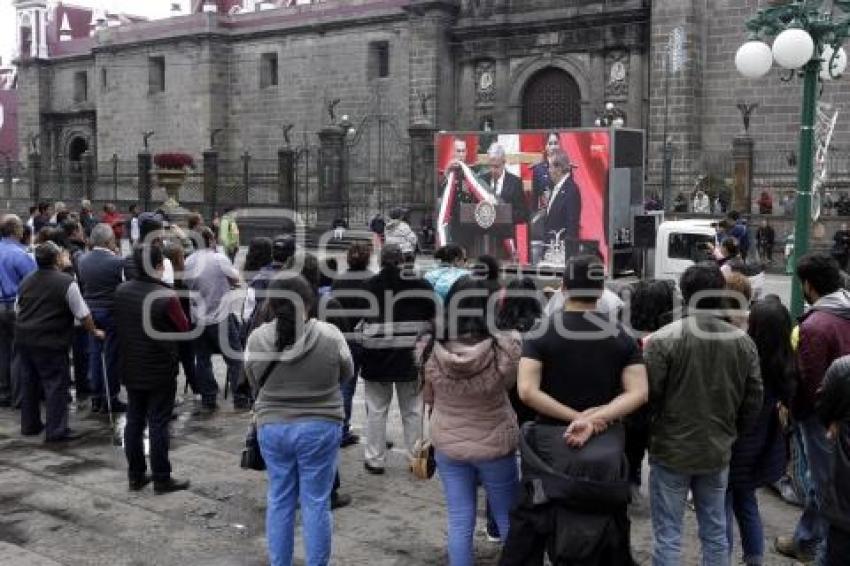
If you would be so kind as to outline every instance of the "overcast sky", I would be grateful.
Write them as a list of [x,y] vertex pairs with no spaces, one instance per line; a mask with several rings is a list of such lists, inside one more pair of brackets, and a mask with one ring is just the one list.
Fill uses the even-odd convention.
[[[154,18],[168,17],[172,3],[179,2],[183,8],[185,14],[188,9],[191,0],[69,0],[66,4],[95,7],[103,7],[111,11],[122,12]],[[15,40],[15,11],[13,5],[13,0],[0,0],[0,56],[3,60],[4,65],[9,63]]]

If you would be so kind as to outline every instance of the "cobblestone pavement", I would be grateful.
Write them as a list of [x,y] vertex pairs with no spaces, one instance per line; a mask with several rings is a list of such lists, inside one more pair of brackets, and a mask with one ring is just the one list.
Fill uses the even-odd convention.
[[[178,409],[180,416],[174,422],[171,458],[175,476],[191,478],[190,491],[155,497],[149,487],[141,493],[127,492],[125,460],[120,448],[112,445],[108,420],[80,410],[72,415],[72,426],[86,435],[64,447],[48,447],[39,439],[21,438],[17,413],[0,408],[0,565],[30,566],[147,565],[265,565],[264,539],[265,478],[263,473],[242,470],[237,466],[248,416],[229,409],[225,400],[219,413],[211,417],[197,416],[195,401],[189,397]],[[386,476],[369,476],[362,467],[362,445],[341,450],[341,474],[344,492],[353,496],[353,505],[335,512],[334,565],[427,565],[445,564],[445,508],[438,478],[422,483],[409,477],[402,452],[393,450]],[[771,491],[759,494],[767,539],[791,531],[799,511],[779,500]],[[645,495],[632,509],[634,554],[641,564],[649,564],[651,543],[648,502]],[[498,548],[484,539],[480,519],[475,541],[480,564],[496,564]],[[685,544],[686,564],[696,564],[697,541],[694,514],[688,510]],[[362,392],[359,388],[355,403],[355,428],[361,431],[364,420]],[[390,438],[401,444],[400,421],[396,409],[391,413]],[[791,562],[769,553],[766,565],[785,565]],[[299,537],[296,553],[299,565],[303,556]],[[217,366],[218,381],[223,382],[224,366]]]

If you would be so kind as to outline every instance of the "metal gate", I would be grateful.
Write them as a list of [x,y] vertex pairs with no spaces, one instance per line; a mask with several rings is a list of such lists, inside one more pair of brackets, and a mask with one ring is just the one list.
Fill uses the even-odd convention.
[[386,216],[392,208],[411,203],[410,139],[397,118],[398,113],[392,113],[385,105],[385,100],[381,91],[376,91],[371,102],[371,112],[354,126],[354,135],[346,142],[344,159],[345,177],[344,195],[347,219],[351,227],[367,225],[370,219],[379,211]]

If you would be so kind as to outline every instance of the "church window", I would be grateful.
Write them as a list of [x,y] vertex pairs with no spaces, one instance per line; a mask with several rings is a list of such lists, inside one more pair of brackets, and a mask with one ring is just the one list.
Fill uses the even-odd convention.
[[370,42],[369,49],[369,62],[368,75],[370,79],[379,78],[385,78],[390,76],[390,53],[389,42],[385,41]]
[[261,55],[260,76],[260,88],[265,88],[278,85],[278,57],[277,53],[265,53]]
[[85,102],[88,98],[88,89],[87,72],[83,71],[79,71],[74,74],[74,102]]
[[149,57],[149,91],[151,94],[165,91],[165,58],[161,56]]

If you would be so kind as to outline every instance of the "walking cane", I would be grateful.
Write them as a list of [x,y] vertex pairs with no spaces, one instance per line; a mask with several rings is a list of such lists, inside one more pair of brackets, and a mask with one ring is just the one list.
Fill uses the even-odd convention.
[[114,418],[111,403],[111,397],[109,389],[108,377],[106,371],[105,363],[102,354],[100,358],[101,369],[103,378],[104,390],[109,418],[112,441],[112,445],[118,447],[122,446],[121,442],[118,441],[115,427]]

